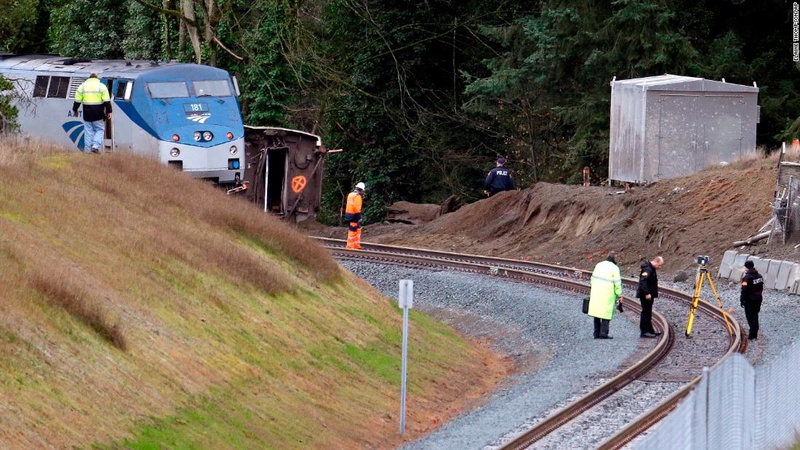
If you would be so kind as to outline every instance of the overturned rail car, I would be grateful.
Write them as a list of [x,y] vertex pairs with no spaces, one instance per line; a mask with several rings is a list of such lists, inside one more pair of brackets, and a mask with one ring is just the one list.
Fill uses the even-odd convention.
[[245,165],[244,180],[248,185],[245,195],[248,200],[259,205],[264,211],[281,217],[285,220],[296,223],[315,219],[321,203],[323,163],[323,158],[327,151],[323,145],[319,136],[297,130],[274,127],[245,126]]

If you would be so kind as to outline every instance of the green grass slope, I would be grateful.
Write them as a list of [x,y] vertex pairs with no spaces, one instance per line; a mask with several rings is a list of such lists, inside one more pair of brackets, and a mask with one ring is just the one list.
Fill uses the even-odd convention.
[[86,155],[31,143],[0,141],[0,444],[0,448],[264,449],[321,448],[389,448],[423,433],[455,411],[458,404],[493,387],[496,361],[490,353],[463,340],[450,328],[419,314],[413,314],[411,324],[408,433],[399,436],[401,312],[394,303],[339,267],[329,254],[296,230],[217,189],[151,161],[120,154]]

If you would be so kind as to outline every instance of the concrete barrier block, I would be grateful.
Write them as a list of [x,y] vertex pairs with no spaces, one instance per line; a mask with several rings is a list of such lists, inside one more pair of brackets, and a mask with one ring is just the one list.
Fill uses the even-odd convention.
[[734,251],[730,250],[724,253],[719,272],[718,278],[724,278],[732,281],[739,282],[745,272],[744,263],[748,259],[753,261],[756,269],[761,273],[764,279],[764,287],[768,289],[785,290],[792,294],[796,294],[800,295],[800,264],[788,261],[765,259],[745,253],[739,254]]
[[791,294],[798,294],[800,290],[800,280],[796,280],[789,292]]
[[765,288],[766,286],[766,274],[769,263],[769,260],[762,259],[758,257],[754,256],[750,256],[747,258],[738,258],[740,263],[731,268],[729,279],[733,281],[740,282],[746,270],[744,266],[744,262],[748,259],[752,261],[759,272],[761,273],[765,280]]
[[740,253],[736,255],[732,268],[736,268],[743,267],[744,263],[746,260],[751,258],[751,255],[746,253]]
[[792,262],[792,266],[789,272],[786,288],[784,288],[790,291],[796,290],[796,287],[800,280],[800,264]]
[[742,253],[741,254],[737,254],[731,267],[731,271],[728,279],[738,282],[740,281],[744,268],[744,262],[750,258],[750,254]]
[[791,287],[790,283],[794,281],[794,277],[793,279],[792,276],[796,271],[795,263],[788,261],[781,261],[779,268],[777,277],[774,289],[781,290]]
[[778,281],[778,277],[781,266],[784,262],[780,260],[771,260],[768,269],[768,275],[765,280],[765,288],[772,289],[776,289]]
[[757,268],[762,275],[764,279],[764,287],[768,289],[773,289],[777,278],[777,274],[780,263],[780,261],[769,259],[762,259],[763,269],[757,266]]
[[720,266],[718,274],[718,278],[730,278],[731,268],[732,270],[737,253],[735,250],[729,250],[724,252]]
[[750,258],[754,263],[754,265],[756,269],[759,273],[764,274],[767,270],[769,263],[770,260],[757,257],[754,256]]
[[733,281],[734,282],[740,282],[743,276],[745,269],[743,266],[742,267],[738,267],[732,268],[731,272],[730,273],[729,280]]

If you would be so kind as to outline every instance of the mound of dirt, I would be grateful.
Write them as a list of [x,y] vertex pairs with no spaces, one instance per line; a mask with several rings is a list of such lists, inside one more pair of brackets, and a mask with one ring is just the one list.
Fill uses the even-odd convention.
[[[522,190],[504,192],[462,207],[456,211],[417,225],[392,223],[365,225],[362,239],[366,242],[381,243],[539,261],[590,269],[612,249],[617,251],[619,264],[625,276],[636,276],[640,262],[661,254],[665,259],[665,280],[684,270],[695,270],[696,255],[710,255],[710,269],[716,270],[724,252],[733,248],[733,243],[755,234],[771,217],[777,173],[775,160],[761,159],[703,171],[688,177],[662,181],[628,190],[610,187],[564,185],[539,183]],[[740,251],[796,261],[800,252],[778,238]],[[337,227],[332,229],[316,230],[313,234],[344,239],[346,229]]]
[[387,211],[386,222],[410,224],[415,225],[429,222],[440,216],[440,206],[433,204],[418,204],[402,201],[390,205]]

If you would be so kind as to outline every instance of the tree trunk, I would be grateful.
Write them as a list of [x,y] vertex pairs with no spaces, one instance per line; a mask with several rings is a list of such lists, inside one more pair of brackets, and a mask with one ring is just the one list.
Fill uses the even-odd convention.
[[181,0],[181,7],[184,17],[188,20],[182,21],[192,45],[195,55],[196,61],[199,65],[202,61],[202,57],[199,33],[196,24],[196,15],[194,9],[193,0]]
[[206,0],[205,5],[204,38],[205,42],[209,45],[210,52],[209,53],[209,64],[212,66],[216,66],[216,53],[214,50],[214,41],[215,35],[214,30],[219,20],[219,12],[216,6],[216,0]]
[[[170,16],[164,13],[163,17],[164,27],[164,37],[165,53],[168,61],[173,59],[172,48],[172,42],[170,30]],[[162,0],[162,7],[166,10],[172,9],[171,0]]]

